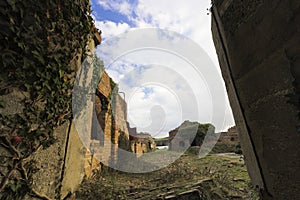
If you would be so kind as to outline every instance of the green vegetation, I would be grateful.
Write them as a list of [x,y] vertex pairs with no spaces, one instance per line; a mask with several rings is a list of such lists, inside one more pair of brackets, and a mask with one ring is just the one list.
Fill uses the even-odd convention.
[[163,138],[152,138],[156,141],[168,141],[170,139],[167,137]]
[[[172,164],[165,168],[150,173],[142,174],[130,174],[108,169],[98,173],[91,179],[84,181],[76,195],[77,199],[100,199],[157,199],[162,199],[169,195],[176,194],[193,189],[198,189],[203,199],[213,200],[224,199],[259,199],[251,184],[244,162],[240,156],[234,155],[209,155],[203,158],[188,153],[182,156]],[[155,158],[156,162],[159,162],[159,158]]]
[[[54,142],[53,129],[71,118],[71,95],[76,73],[76,61],[85,55],[84,50],[86,46],[89,34],[95,31],[90,13],[89,2],[85,0],[68,1],[48,0],[42,1],[2,0],[0,4],[0,22],[1,26],[0,35],[1,40],[0,55],[0,97],[16,91],[24,95],[24,99],[21,103],[24,108],[21,113],[6,115],[0,114],[0,143],[9,155],[1,156],[1,163],[6,163],[1,169],[1,183],[0,187],[1,199],[22,199],[26,194],[46,199],[31,188],[30,183],[30,174],[34,172],[33,163],[24,164],[26,159],[41,146],[47,147]],[[5,102],[0,101],[0,107],[5,108]]]
[[226,153],[235,152],[236,150],[236,145],[234,144],[216,144],[212,150],[211,153]]
[[192,122],[188,120],[185,120],[180,126],[174,129],[174,130],[178,130],[192,127],[196,127],[196,126],[198,127],[198,131],[205,132],[203,133],[207,132],[210,127],[213,127],[213,125],[209,124],[201,124],[198,122]]
[[192,147],[193,146],[201,146],[204,139],[207,134],[209,134],[213,135],[215,130],[215,127],[211,124],[201,124],[198,122],[191,122],[187,120],[186,120],[178,127],[170,132],[170,137],[172,140],[175,136],[176,135],[180,137],[183,141],[189,141]]

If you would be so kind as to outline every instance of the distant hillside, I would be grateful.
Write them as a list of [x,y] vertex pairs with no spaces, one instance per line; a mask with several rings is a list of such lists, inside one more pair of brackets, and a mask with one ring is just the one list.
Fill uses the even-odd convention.
[[212,131],[214,134],[215,128],[212,124],[201,124],[198,122],[193,122],[186,120],[180,126],[169,132],[169,140],[170,144],[169,146],[169,150],[183,150],[190,146],[201,146],[204,139],[208,131]]

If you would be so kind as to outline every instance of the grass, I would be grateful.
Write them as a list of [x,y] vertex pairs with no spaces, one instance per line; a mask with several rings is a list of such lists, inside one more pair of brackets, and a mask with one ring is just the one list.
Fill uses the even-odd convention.
[[[84,181],[76,195],[76,199],[97,199],[101,200],[134,199],[162,199],[171,194],[176,194],[193,189],[199,189],[203,199],[251,199],[256,200],[258,197],[252,186],[243,160],[240,156],[214,155],[209,155],[203,158],[197,156],[189,153],[183,155],[177,160],[169,166],[153,172],[141,174],[131,174],[113,170],[108,168],[99,172],[92,178]],[[159,158],[154,158],[154,160],[159,161]]]

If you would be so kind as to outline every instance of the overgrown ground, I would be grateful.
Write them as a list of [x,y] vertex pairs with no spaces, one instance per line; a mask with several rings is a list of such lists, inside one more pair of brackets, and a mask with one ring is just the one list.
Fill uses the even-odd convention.
[[191,153],[186,153],[175,162],[167,167],[150,173],[140,174],[131,174],[108,169],[104,170],[100,173],[96,174],[92,179],[84,181],[76,195],[76,199],[97,199],[101,200],[112,199],[167,199],[171,196],[195,189],[199,191],[199,195],[204,199],[254,199],[259,199],[252,186],[243,160],[239,155],[233,154],[219,154],[211,155],[201,158]]

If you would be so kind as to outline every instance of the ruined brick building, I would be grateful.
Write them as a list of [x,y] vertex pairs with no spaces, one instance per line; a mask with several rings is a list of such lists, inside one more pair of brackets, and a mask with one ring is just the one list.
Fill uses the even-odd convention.
[[138,134],[136,128],[131,128],[129,123],[127,120],[127,104],[123,98],[121,97],[116,88],[113,88],[115,85],[109,75],[104,71],[101,76],[101,78],[96,91],[94,107],[96,114],[93,120],[91,136],[91,148],[96,158],[99,158],[98,162],[105,163],[106,165],[110,163],[117,163],[118,161],[119,148],[131,152],[135,153],[138,158],[141,154],[146,153],[155,149],[155,144],[151,136],[147,134]]
[[239,141],[238,133],[237,130],[236,126],[229,128],[227,131],[223,132],[220,133],[220,136],[218,140],[219,143],[229,144],[232,143],[238,143]]

